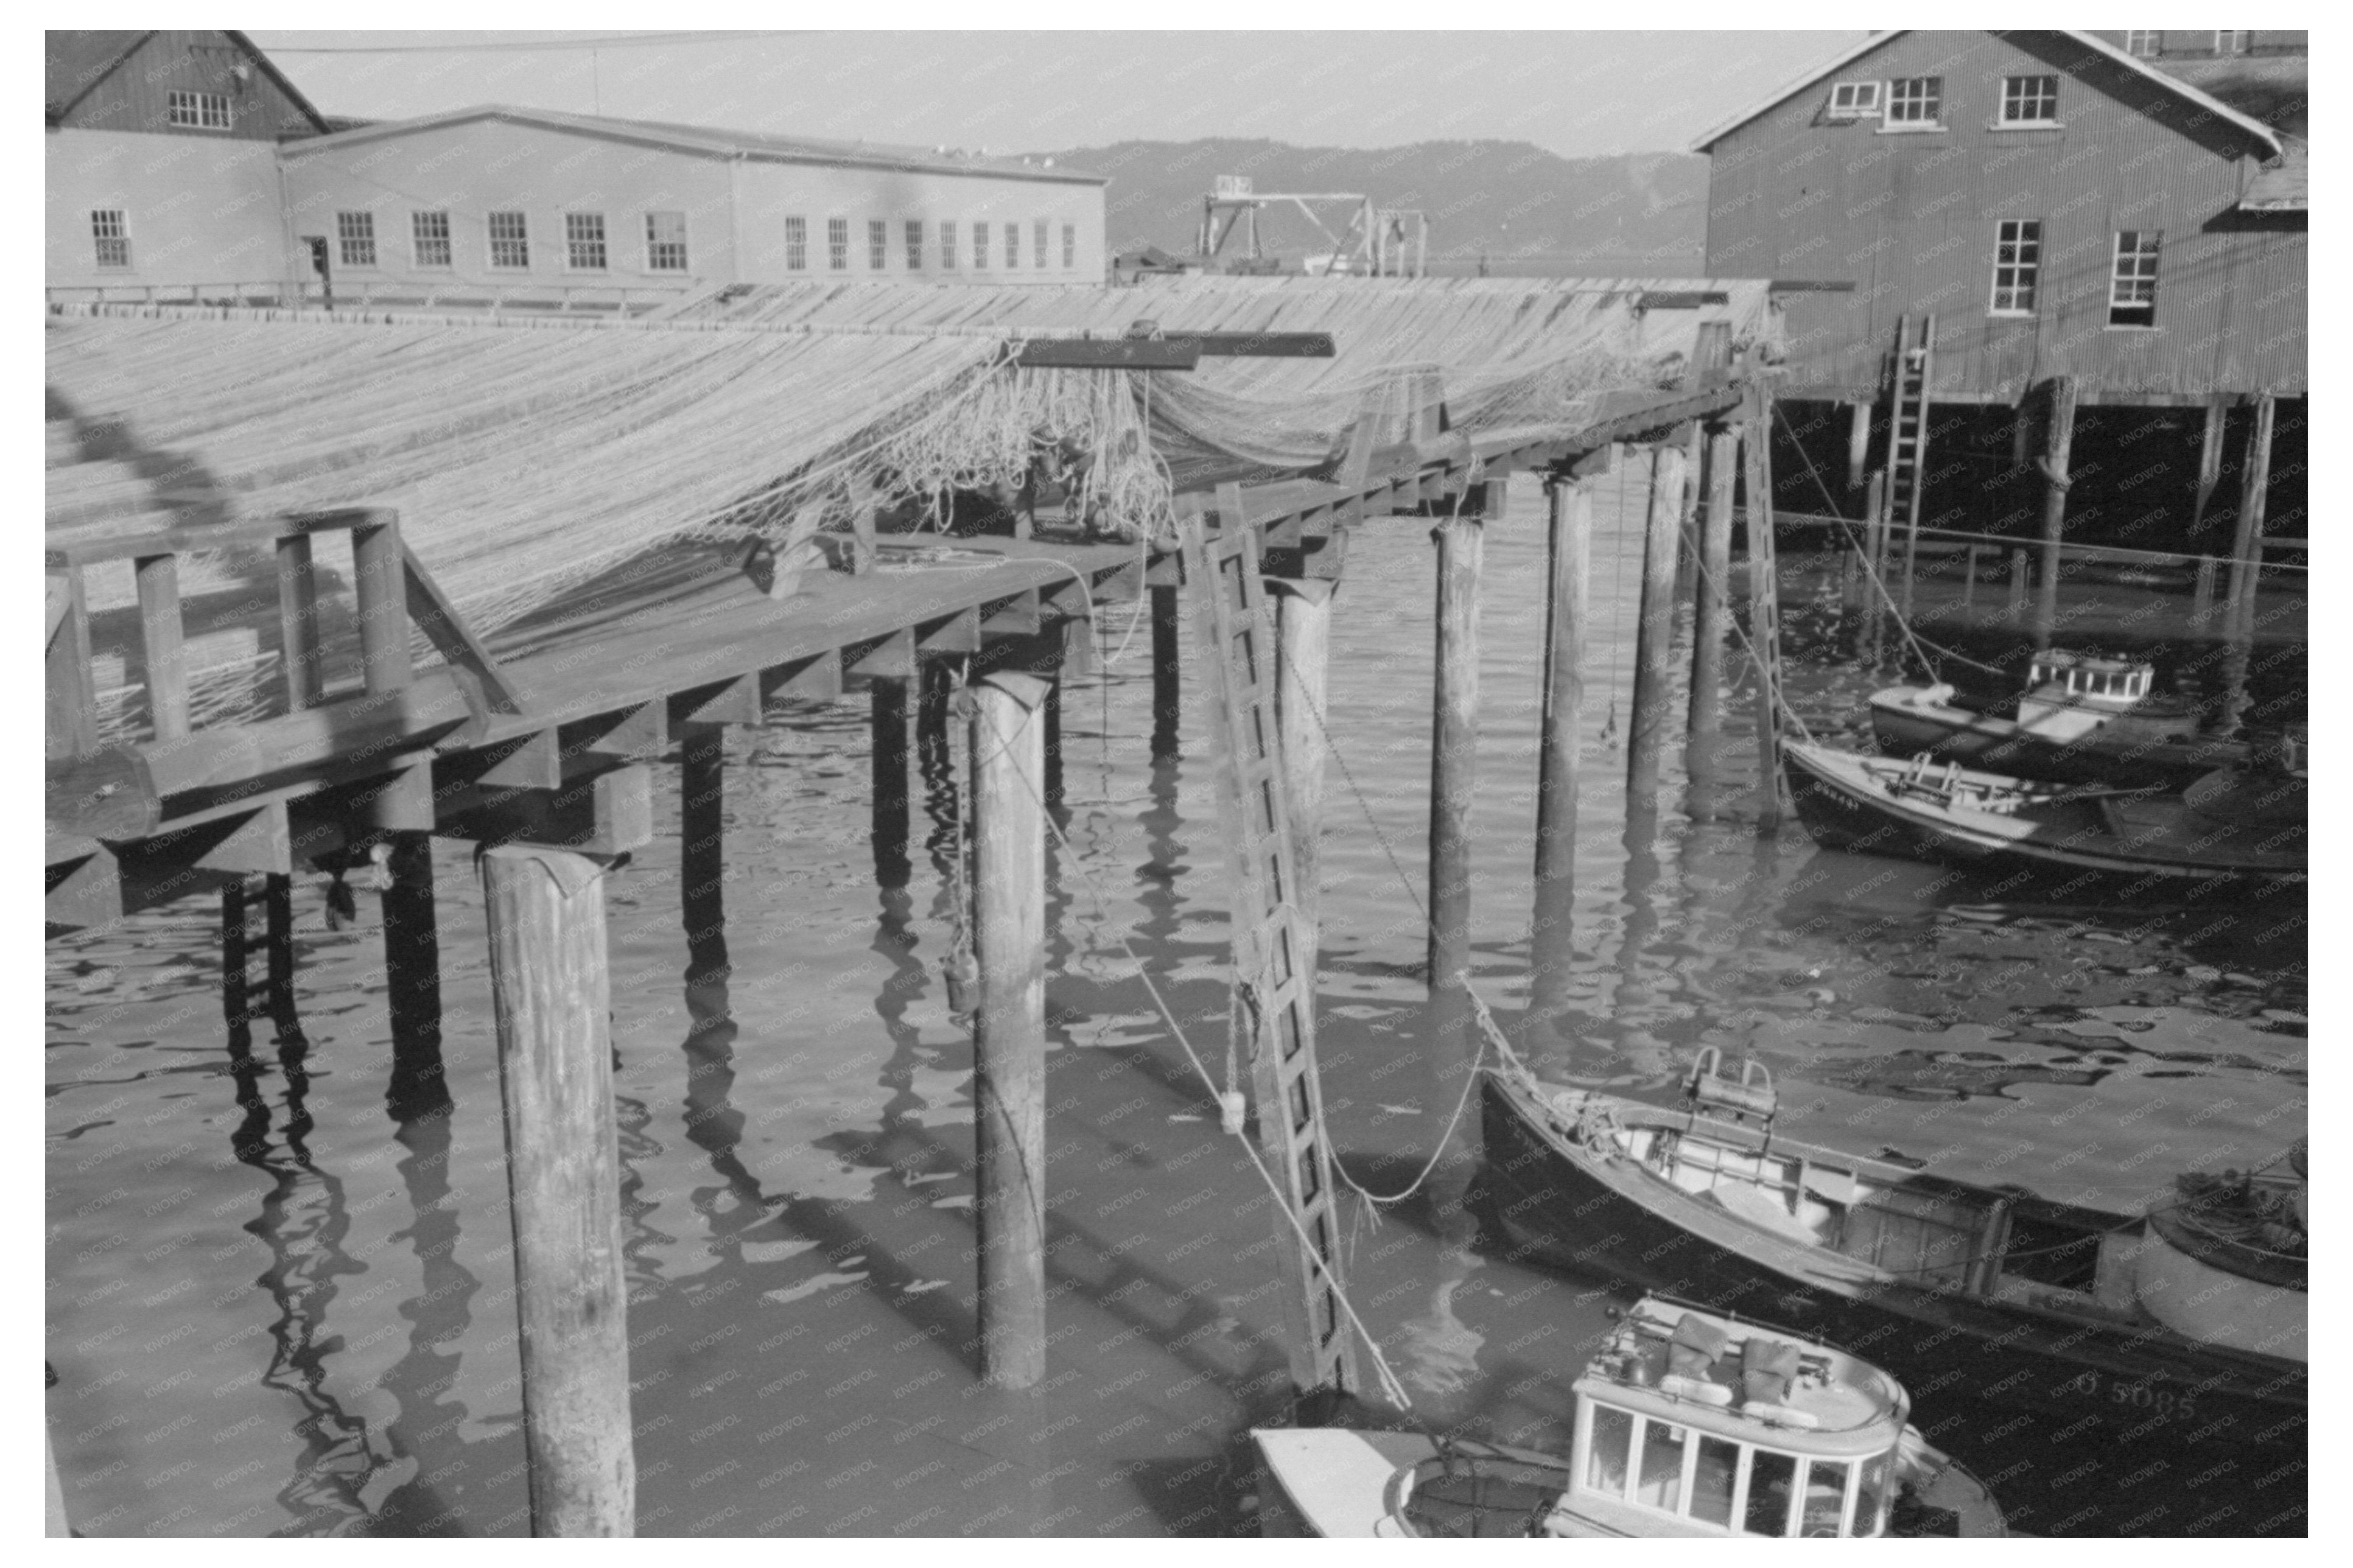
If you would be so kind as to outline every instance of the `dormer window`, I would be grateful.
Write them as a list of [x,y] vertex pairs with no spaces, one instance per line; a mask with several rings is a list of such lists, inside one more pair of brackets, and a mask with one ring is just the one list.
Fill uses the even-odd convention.
[[2234,56],[2248,52],[2252,34],[2246,30],[2217,30],[2213,33],[2214,42],[2213,50],[2217,56]]
[[1877,80],[1840,82],[1834,85],[1828,110],[1828,118],[1835,122],[1877,118],[1881,112],[1883,83]]

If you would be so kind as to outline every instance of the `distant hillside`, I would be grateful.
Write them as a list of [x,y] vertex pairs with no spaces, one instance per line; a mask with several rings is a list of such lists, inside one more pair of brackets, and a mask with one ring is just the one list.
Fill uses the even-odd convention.
[[[1152,243],[1178,255],[1192,254],[1204,196],[1219,174],[1249,174],[1259,191],[1364,192],[1380,207],[1421,208],[1430,216],[1432,270],[1464,271],[1487,254],[1495,271],[1566,270],[1575,262],[1653,260],[1664,270],[1696,271],[1704,250],[1707,160],[1694,154],[1654,153],[1568,160],[1524,142],[1434,142],[1381,150],[1295,147],[1269,140],[1207,139],[1187,142],[1128,142],[1052,153],[1059,164],[1110,176],[1108,239],[1116,252]],[[1312,226],[1288,205],[1261,214],[1261,245],[1288,260],[1328,247]],[[1318,209],[1336,234],[1346,216]]]

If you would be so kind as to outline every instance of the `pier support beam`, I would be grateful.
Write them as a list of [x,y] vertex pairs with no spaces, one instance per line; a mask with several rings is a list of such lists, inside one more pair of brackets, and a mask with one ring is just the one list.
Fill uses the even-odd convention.
[[1671,720],[1667,710],[1675,599],[1674,582],[1677,541],[1685,481],[1685,455],[1680,448],[1663,446],[1654,448],[1647,515],[1635,666],[1628,737],[1627,809],[1629,824],[1646,823],[1645,833],[1655,830],[1659,808],[1660,774]]
[[404,830],[389,836],[390,855],[385,868],[391,879],[381,894],[386,981],[393,1058],[386,1094],[387,1111],[396,1122],[410,1121],[445,1109],[450,1104],[444,1078],[437,911],[430,835]]
[[1432,1058],[1448,1073],[1472,1056],[1472,1011],[1461,979],[1471,961],[1469,934],[1472,884],[1470,819],[1475,785],[1479,687],[1477,626],[1479,583],[1483,552],[1483,516],[1458,515],[1440,521],[1430,533],[1438,547],[1429,867],[1427,982],[1432,1005]]
[[533,1532],[535,1536],[628,1536],[634,1534],[635,1468],[631,1439],[627,1307],[618,1198],[620,1174],[613,1103],[604,867],[584,856],[555,848],[506,845],[480,855],[506,1132]]
[[1701,521],[1700,569],[1695,589],[1694,652],[1687,727],[1686,771],[1690,781],[1689,812],[1694,823],[1714,821],[1720,740],[1723,650],[1729,622],[1729,572],[1738,438],[1730,429],[1719,426],[1711,435],[1707,493]]
[[2256,565],[2264,522],[2275,419],[2275,399],[2267,392],[2257,398],[2242,469],[2241,499],[2232,555],[2230,584],[2224,625],[2226,636],[2240,639],[2253,633],[2253,607],[2260,574]]
[[1320,947],[1320,835],[1324,814],[1329,631],[1335,583],[1324,580],[1271,578],[1265,580],[1274,613],[1279,658],[1275,687],[1287,802],[1293,852],[1295,886],[1291,889],[1301,942],[1299,972],[1307,978],[1311,998]]
[[2042,466],[2045,487],[2040,577],[2037,587],[2033,637],[2036,648],[2048,648],[2055,632],[2067,491],[2070,486],[2069,465],[2077,398],[2077,384],[2073,376],[2059,376],[2052,381],[2044,454]]
[[1153,702],[1153,725],[1151,752],[1155,761],[1177,756],[1181,693],[1179,673],[1180,631],[1178,607],[1178,590],[1176,586],[1154,584],[1148,590],[1150,600]]
[[1590,481],[1554,478],[1546,485],[1549,570],[1541,702],[1539,773],[1531,951],[1530,1012],[1537,1019],[1554,1018],[1566,1010],[1574,954],[1573,935],[1585,646],[1588,619],[1592,498]]
[[1030,1388],[1043,1378],[1046,1354],[1045,1234],[1044,716],[1050,683],[1034,676],[1007,673],[988,677],[971,687],[972,715],[969,734],[976,826],[974,900],[981,1002],[976,1016],[975,1086],[979,1368],[982,1382],[1005,1390]]
[[871,842],[878,886],[886,889],[905,888],[911,874],[908,851],[910,818],[909,779],[909,679],[881,676],[871,682]]

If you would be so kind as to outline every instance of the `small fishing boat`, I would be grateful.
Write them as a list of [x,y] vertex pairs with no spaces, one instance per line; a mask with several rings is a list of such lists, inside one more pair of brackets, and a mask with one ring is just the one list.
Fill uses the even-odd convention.
[[2151,695],[2155,671],[2149,664],[2050,649],[2033,657],[2014,719],[1959,706],[1950,684],[1894,686],[1876,691],[1868,699],[1874,736],[1883,754],[1907,758],[1916,755],[2037,779],[2178,788],[2217,768],[2242,766],[2251,760],[2251,749],[2243,742],[2198,736],[2200,713],[2188,702]]
[[1862,1538],[1898,1535],[2005,1535],[2000,1511],[1981,1482],[1926,1444],[1906,1422],[1910,1396],[1894,1378],[1862,1359],[1774,1329],[1674,1300],[1649,1296],[1627,1311],[1573,1385],[1574,1440],[1568,1456],[1418,1434],[1338,1428],[1259,1429],[1251,1433],[1261,1468],[1261,1531],[1333,1537],[1753,1537]]
[[[1728,1077],[1712,1047],[1693,1068],[1680,1109],[1538,1081],[1514,1060],[1487,1070],[1482,1086],[1486,1165],[1498,1221],[1522,1258],[1753,1313],[1881,1359],[1918,1394],[1958,1395],[2043,1413],[2095,1441],[2158,1437],[2208,1446],[2302,1451],[2306,1398],[2300,1228],[2291,1247],[2270,1190],[2253,1208],[2189,1201],[2200,1177],[2152,1205],[2153,1216],[2122,1215],[1964,1183],[1886,1159],[1861,1156],[1777,1135],[1778,1098],[1762,1063]],[[2227,1320],[2252,1317],[2261,1294],[2263,1326],[2242,1333]],[[2216,1279],[2248,1287],[2227,1302]]]
[[[2270,789],[2258,783],[2180,793],[2046,784],[1915,758],[1907,763],[1790,742],[1783,751],[1799,816],[1818,842],[1829,847],[1942,861],[2005,863],[2050,871],[2189,883],[2236,879],[2257,884],[2303,882],[2306,865],[2302,780],[2287,774]],[[2274,809],[2250,814],[2249,803],[2266,799]]]

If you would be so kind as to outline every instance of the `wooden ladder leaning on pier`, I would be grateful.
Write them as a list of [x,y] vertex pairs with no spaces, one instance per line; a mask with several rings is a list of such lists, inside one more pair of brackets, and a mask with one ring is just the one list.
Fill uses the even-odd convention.
[[1893,392],[1889,440],[1887,519],[1902,521],[1905,532],[1902,613],[1908,618],[1920,516],[1920,504],[1929,437],[1930,384],[1933,370],[1936,317],[1932,312],[1916,318],[1908,314],[1900,319],[1892,381]]

